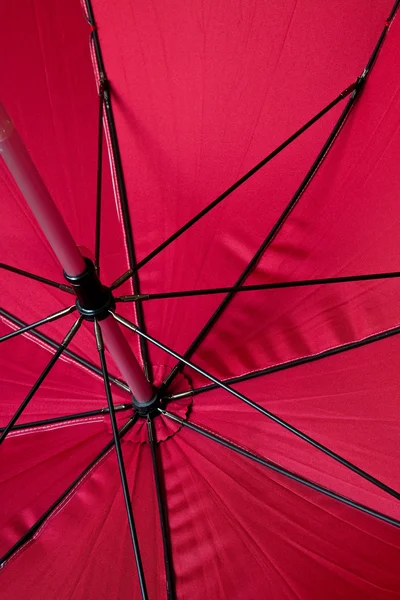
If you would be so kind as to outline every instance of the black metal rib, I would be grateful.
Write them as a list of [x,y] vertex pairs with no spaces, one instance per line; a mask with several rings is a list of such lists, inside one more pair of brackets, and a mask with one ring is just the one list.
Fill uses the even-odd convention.
[[[91,0],[84,0],[88,21],[92,28],[91,37],[93,45],[102,88],[105,113],[109,131],[109,136],[114,164],[117,188],[120,200],[122,217],[124,229],[126,245],[128,253],[129,268],[134,271],[133,280],[134,290],[140,294],[140,282],[136,267],[136,260],[128,201],[120,152],[118,139],[112,106],[112,102],[102,54],[94,15]],[[141,339],[140,344],[144,370],[147,379],[152,380],[151,371],[151,367],[149,359],[147,342]],[[145,330],[145,326],[143,310],[141,303],[136,304],[136,315],[137,321],[141,329]]]
[[[70,358],[76,363],[84,367],[97,375],[102,376],[102,371],[95,365],[74,352],[67,349],[65,349],[64,354]],[[32,330],[29,334],[45,343],[56,350],[60,347],[59,343],[48,336],[36,330]],[[3,317],[16,325],[20,327],[24,327],[28,324],[11,313],[1,308],[0,309],[0,317]],[[110,375],[110,380],[121,389],[125,391],[131,395],[130,387],[127,384],[115,377]]]
[[71,287],[65,284],[58,283],[43,277],[15,267],[8,265],[4,263],[0,263],[0,268],[20,275],[33,280],[38,281],[44,284],[58,289],[67,293],[74,294],[74,293]]
[[197,296],[227,293],[236,293],[276,289],[295,288],[300,287],[366,281],[391,279],[400,278],[400,272],[387,272],[383,273],[358,275],[295,281],[248,285],[233,287],[208,288],[204,289],[158,293],[135,295],[126,295],[115,298],[116,302],[126,302],[143,301],[165,299]]
[[100,256],[101,234],[101,219],[102,197],[102,176],[103,154],[103,106],[104,102],[102,86],[100,82],[99,97],[98,135],[97,166],[96,202],[96,212],[95,235],[95,259],[94,263],[98,277],[100,272]]
[[[20,430],[38,428],[53,424],[62,423],[70,421],[108,414],[109,410],[107,406],[105,408],[77,413],[35,421],[28,422],[17,425],[11,428],[10,432]],[[127,410],[132,410],[132,404],[123,404],[114,406],[115,412],[119,412]],[[1,427],[0,432],[4,431],[5,428]]]
[[[297,203],[303,192],[319,167],[346,119],[354,103],[358,90],[362,88],[359,86],[349,99],[336,124],[324,145],[300,186],[278,219],[273,227],[235,283],[234,288],[241,287],[250,274],[255,268],[268,247],[272,242]],[[184,358],[190,358],[211,330],[235,296],[237,292],[230,292],[225,297],[213,314],[190,345],[184,354]],[[162,386],[163,389],[169,386],[183,367],[183,361],[179,361],[164,380]]]
[[183,426],[194,431],[207,438],[243,456],[309,488],[369,515],[379,519],[400,529],[400,521],[386,515],[341,495],[325,487],[296,474],[291,471],[257,455],[231,442],[224,438],[189,421],[184,421],[175,414],[159,409],[165,416],[177,422]]
[[[224,384],[232,385],[270,374],[282,371],[296,367],[351,350],[400,334],[400,327],[396,327],[376,334],[371,335],[359,340],[341,345],[318,353],[295,359],[269,367],[224,380]],[[215,384],[211,384],[193,389],[189,391],[170,395],[166,397],[167,400],[172,399],[177,399],[187,397],[212,390],[219,387]]]
[[[281,144],[238,180],[179,229],[156,248],[142,260],[137,265],[136,270],[140,269],[190,228],[243,184],[295,140],[310,127],[321,118],[342,100],[355,90],[356,86],[356,81],[338,95],[335,99]],[[134,270],[130,269],[112,284],[111,289],[115,289],[121,285],[133,275]]]
[[139,546],[128,484],[120,439],[119,439],[117,423],[114,408],[105,355],[103,340],[100,327],[96,319],[94,325],[97,345],[104,379],[104,383],[112,428],[121,481],[124,497],[127,515],[138,575],[142,598],[144,600],[148,600],[146,585]]
[[10,333],[0,337],[0,343],[36,328],[42,325],[52,322],[72,313],[76,310],[76,306],[74,305],[70,307],[57,312],[31,324],[23,327]]
[[4,441],[9,432],[28,405],[31,400],[57,361],[77,332],[82,322],[82,317],[79,317],[77,321],[74,323],[47,365],[20,406],[12,417],[0,436],[0,444]]
[[[235,287],[241,287],[247,278],[256,267],[261,258],[284,224],[299,200],[332,146],[355,103],[370,73],[388,30],[390,24],[393,19],[400,2],[400,0],[396,0],[393,8],[384,26],[382,33],[362,74],[357,81],[357,85],[329,136],[300,186],[278,219],[261,245],[236,282]],[[185,358],[190,358],[205,338],[235,296],[235,292],[230,292],[224,299],[200,332],[193,341],[184,355]],[[183,367],[182,361],[173,367],[169,374],[164,380],[162,387],[163,390],[170,384]]]
[[[45,522],[64,500],[72,491],[96,465],[114,446],[114,440],[112,440],[102,450],[89,464],[60,496],[55,501],[29,529],[0,559],[0,568],[3,568],[8,560],[25,544],[30,541]],[[138,418],[135,414],[119,431],[118,435],[120,439],[129,431]]]
[[141,336],[145,336],[147,340],[173,357],[181,361],[201,375],[211,381],[219,387],[234,396],[274,422],[328,456],[350,470],[396,499],[400,501],[400,493],[368,473],[298,429],[236,390],[227,385],[198,366],[183,357],[151,336],[141,331],[134,325],[119,315],[111,313],[117,321],[136,333]]
[[176,596],[174,591],[172,562],[171,549],[169,535],[169,531],[166,511],[163,498],[163,492],[161,484],[161,479],[159,471],[156,450],[156,434],[153,425],[152,419],[148,417],[147,424],[149,442],[151,453],[154,477],[157,499],[163,547],[167,598],[169,600],[175,600]]

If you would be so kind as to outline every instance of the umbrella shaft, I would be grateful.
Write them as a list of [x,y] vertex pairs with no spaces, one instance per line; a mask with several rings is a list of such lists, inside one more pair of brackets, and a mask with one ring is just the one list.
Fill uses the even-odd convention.
[[[67,276],[74,277],[83,276],[87,270],[87,265],[71,234],[30,156],[12,122],[1,103],[0,104],[0,154],[28,204],[64,270]],[[118,324],[113,318],[108,317],[101,322],[105,343],[111,354],[117,366],[131,389],[136,401],[143,403],[149,401],[153,397],[154,392]],[[103,288],[98,281],[98,289]]]
[[110,315],[99,323],[104,338],[104,342],[125,380],[128,384],[136,401],[142,403],[150,401],[154,395],[154,391],[151,385],[145,376],[141,367],[135,357],[125,337],[118,324]]
[[83,258],[72,237],[40,175],[28,153],[18,133],[13,126],[11,120],[0,103],[0,153],[9,170],[17,184],[57,257],[67,274],[77,275],[85,271],[85,264]]

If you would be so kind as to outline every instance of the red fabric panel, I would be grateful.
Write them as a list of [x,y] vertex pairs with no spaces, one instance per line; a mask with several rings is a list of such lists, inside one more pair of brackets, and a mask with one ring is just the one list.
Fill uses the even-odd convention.
[[[232,1],[154,3],[150,5],[124,0],[119,3],[118,12],[107,0],[94,0],[93,7],[108,76],[115,92],[114,109],[131,212],[138,259],[142,258],[230,185],[335,97],[361,74],[391,8],[391,0],[380,1],[368,6],[360,0],[349,2],[338,0],[328,5],[313,1],[259,2],[249,5]],[[212,213],[141,271],[142,292],[150,292],[233,284],[296,189],[340,113],[341,105],[322,120]],[[194,303],[174,301],[143,305],[148,331],[181,351],[188,346],[219,301],[216,297]],[[164,364],[165,358],[152,348],[153,363]]]
[[[161,445],[163,466],[165,471],[178,598],[245,598],[251,600],[266,596],[273,599],[316,598],[388,599],[397,597],[400,584],[397,566],[400,556],[398,530],[375,519],[288,481],[186,430],[182,431]],[[53,516],[35,539],[10,561],[3,571],[3,595],[6,600],[22,598],[27,587],[34,598],[46,593],[61,600],[82,600],[93,597],[103,600],[116,596],[121,600],[139,596],[115,456],[111,454],[79,487],[62,509]],[[150,598],[165,598],[159,535],[148,446],[123,443]]]
[[[103,408],[107,405],[102,378],[63,355],[57,362],[36,393],[21,416],[19,422],[26,422]],[[3,342],[0,347],[0,369],[1,373],[0,382],[0,426],[5,426],[29,392],[43,370],[51,360],[54,350],[30,335],[26,334]],[[131,396],[113,384],[113,397],[116,404],[129,402]],[[13,330],[0,322],[0,336],[9,333]]]
[[[398,270],[397,218],[400,178],[397,163],[400,152],[400,104],[398,74],[400,67],[400,23],[397,17],[391,27],[365,88],[330,152],[252,276],[247,279],[248,283],[307,279]],[[397,308],[400,290],[398,282],[375,282],[264,292],[238,296],[206,340],[195,358],[204,365],[211,365],[220,376],[229,376],[316,352],[396,326],[399,322]],[[358,360],[352,354],[347,360]]]
[[[237,384],[233,387],[265,408],[396,490],[400,490],[400,474],[395,465],[400,462],[400,410],[399,403],[400,383],[393,375],[398,369],[400,346],[400,335],[312,363]],[[379,511],[400,519],[400,506],[398,501],[325,455],[230,394],[222,390],[213,390],[193,398],[192,413],[193,421],[307,478]]]
[[[38,534],[34,542],[28,545],[8,563],[3,572],[4,599],[22,598],[27,588],[33,598],[39,597],[45,589],[48,596],[64,600],[96,598],[104,600],[115,597],[123,599],[140,597],[132,547],[115,452],[111,451],[107,456],[78,487]],[[146,572],[149,598],[163,598],[165,588],[161,540],[149,447],[124,439],[123,448],[133,502],[144,567]],[[22,578],[16,576],[22,567],[26,576]],[[133,431],[128,437],[134,441],[135,436]]]
[[[117,7],[106,0],[94,0],[93,6],[111,88],[137,252],[139,260],[317,112],[362,72],[389,12],[392,1],[334,0],[328,4],[310,0],[244,3],[234,1],[143,3],[121,0]],[[399,598],[400,530],[292,482],[159,417],[156,424],[165,484],[178,598],[337,600],[386,600]],[[361,98],[324,163],[250,281],[272,281],[396,269],[397,199],[399,23],[397,18]],[[5,82],[2,98],[78,243],[93,252],[98,104],[88,44],[89,30],[76,1],[64,4],[50,1],[9,3],[2,10],[3,30],[0,42],[0,69]],[[239,389],[398,490],[397,337],[372,346],[240,385]],[[1,581],[4,600],[51,598],[75,600],[140,598],[140,594],[114,450],[86,477],[28,544],[5,565]],[[397,324],[398,283],[380,283],[239,295],[193,359],[220,377],[240,374],[338,345]],[[233,196],[139,272],[144,293],[233,284],[296,189],[339,115],[340,105]],[[59,426],[37,433],[13,434],[2,447],[3,548],[18,538],[111,437],[108,420]],[[400,510],[390,498],[289,435],[230,396],[218,391],[194,397],[191,418],[253,450],[356,500],[398,518]],[[122,442],[150,599],[165,597],[163,556],[150,453],[144,423],[139,423]],[[5,170],[0,165],[1,260],[60,281],[63,275]],[[105,406],[102,381],[64,358],[50,375],[23,416],[24,421]],[[27,335],[0,345],[2,423],[6,423],[52,355]],[[147,330],[182,353],[221,299],[215,297],[145,303]],[[6,309],[31,322],[68,305],[71,297],[11,274],[2,274],[2,301]],[[107,284],[128,268],[120,214],[110,176],[105,175],[102,276]],[[91,324],[84,324],[70,348],[98,363]],[[174,360],[151,350],[157,384]],[[42,329],[60,341],[73,322],[74,315]],[[177,379],[172,391],[186,391],[188,382]],[[189,400],[175,406],[182,418],[187,412]],[[126,394],[114,391],[115,402],[126,402]],[[117,309],[134,319],[131,305]],[[138,354],[137,337],[128,336]],[[0,323],[0,336],[11,329]],[[132,292],[131,282],[120,291]],[[188,372],[197,386],[201,380]]]
[[37,429],[27,429],[10,433],[1,449],[1,468],[0,481],[2,497],[0,519],[0,554],[3,555],[37,520],[87,466],[109,441],[111,437],[104,422],[104,417],[92,417],[44,427]]
[[[274,599],[361,598],[398,598],[400,582],[396,565],[399,558],[399,535],[397,530],[273,474],[226,449],[185,430],[173,438],[170,445],[162,446],[165,470],[174,469],[180,477],[167,479],[172,536],[178,584],[178,597],[244,598],[254,600],[265,597]],[[196,579],[197,587],[190,585]]]

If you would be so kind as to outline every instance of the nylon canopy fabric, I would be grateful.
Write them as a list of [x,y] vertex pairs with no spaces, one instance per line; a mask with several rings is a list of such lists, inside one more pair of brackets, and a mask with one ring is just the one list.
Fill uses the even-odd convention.
[[[399,117],[400,20],[390,18],[393,0],[318,2],[314,0],[228,0],[148,2],[93,0],[89,3],[23,0],[3,6],[0,45],[1,97],[78,245],[90,256],[94,254],[100,77],[107,76],[119,147],[136,258],[139,262],[354,82],[362,75],[386,23],[387,34],[364,84],[332,144],[294,206],[243,283],[250,285],[397,271],[400,175],[397,163],[400,154]],[[121,441],[149,599],[294,600],[390,600],[400,597],[400,451],[398,278],[237,293],[187,358],[247,397],[371,476],[368,480],[187,366],[162,389],[177,360],[128,330],[126,336],[142,366],[148,349],[152,383],[172,400],[165,406],[179,421],[162,414],[154,418],[157,456],[172,560],[173,590],[167,597],[164,544],[146,420],[138,418]],[[100,600],[142,598],[114,447],[97,456],[113,439],[108,413],[65,419],[69,415],[104,409],[107,405],[92,324],[86,321],[62,355],[0,448],[0,554],[7,557],[0,570],[1,599]],[[220,204],[138,270],[139,288],[130,277],[113,294],[150,294],[234,285],[297,191],[348,102],[349,95]],[[0,160],[0,261],[64,284],[63,272],[4,164]],[[5,427],[77,317],[75,313],[39,328],[42,338],[31,332],[0,343],[0,427]],[[108,286],[132,266],[109,118],[104,113],[104,127],[100,274]],[[227,294],[219,294],[142,301],[144,330],[177,352],[184,355]],[[74,296],[1,268],[0,338],[19,327],[18,320],[30,323],[74,304]],[[120,429],[132,418],[131,395],[119,381],[110,382]],[[342,502],[264,465],[263,459],[341,497]],[[133,303],[117,303],[116,312],[138,324],[138,310]],[[236,446],[237,453],[187,427],[191,424]],[[107,362],[112,377],[122,378],[108,351]],[[105,73],[101,73],[95,35],[99,42]],[[7,552],[25,536],[27,540],[8,556]],[[58,419],[40,426],[28,425],[44,419]]]

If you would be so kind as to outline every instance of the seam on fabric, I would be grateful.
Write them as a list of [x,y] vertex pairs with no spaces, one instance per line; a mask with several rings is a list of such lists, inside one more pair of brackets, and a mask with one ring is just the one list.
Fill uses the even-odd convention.
[[11,431],[8,436],[9,438],[13,438],[32,433],[41,432],[43,431],[60,429],[72,426],[75,426],[95,422],[103,422],[104,418],[95,416],[93,417],[89,417],[67,421],[63,423],[57,423],[34,427]]
[[107,458],[114,448],[110,448],[106,453],[81,479],[68,494],[56,509],[47,517],[45,521],[30,539],[9,558],[4,564],[3,568],[5,567],[12,561],[34,541],[38,538],[44,529],[67,505],[71,500],[80,487],[85,481],[100,464]]
[[[131,267],[126,238],[126,231],[122,214],[121,200],[117,182],[116,170],[109,129],[109,123],[106,111],[103,120],[107,149],[109,160],[109,164],[111,172],[111,177],[114,195],[114,200],[119,222],[122,229],[126,263],[129,269]],[[98,88],[100,81],[100,73],[95,52],[93,46],[94,44],[91,36],[89,40],[91,58],[95,76],[96,86]],[[142,366],[144,368],[144,360],[139,337],[136,342]],[[129,284],[133,294],[135,293],[133,278],[129,277]],[[138,323],[136,303],[133,303],[133,311],[136,323]]]
[[[44,350],[48,352],[53,355],[56,350],[48,343],[38,338],[32,334],[28,331],[20,335],[30,341],[36,344]],[[57,359],[79,367],[91,375],[101,380],[103,380],[101,376],[80,363],[73,358],[64,353]],[[1,316],[1,320],[9,326],[15,331],[20,328],[20,327],[5,317]],[[56,344],[60,345],[60,343],[55,340],[53,340]]]

